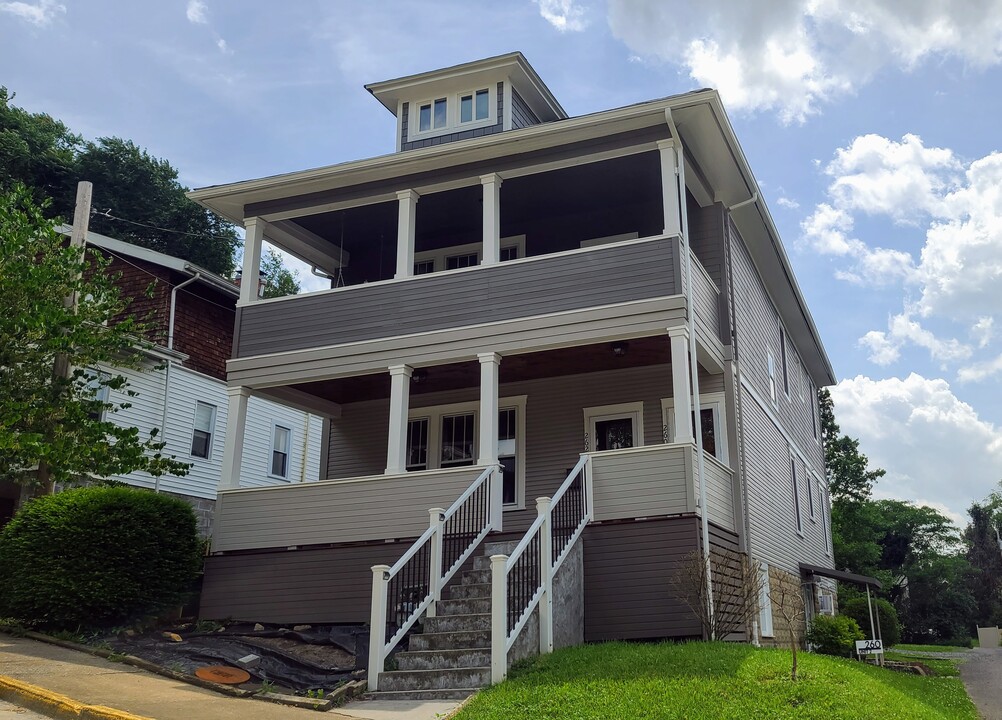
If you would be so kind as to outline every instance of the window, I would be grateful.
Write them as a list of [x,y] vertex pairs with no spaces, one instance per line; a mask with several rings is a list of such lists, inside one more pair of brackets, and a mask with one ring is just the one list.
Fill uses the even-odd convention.
[[446,98],[442,98],[420,105],[419,118],[419,132],[427,132],[433,129],[442,129],[446,127],[448,122],[448,103]]
[[216,410],[215,406],[200,401],[196,401],[190,452],[191,457],[207,459],[211,456]]
[[777,402],[775,372],[775,361],[771,350],[767,350],[767,367],[770,397],[774,404]]
[[822,531],[824,538],[826,554],[831,555],[831,542],[828,525],[828,519],[830,516],[830,506],[828,496],[825,489],[821,487],[820,492]]
[[823,615],[834,615],[834,598],[831,592],[821,589],[819,595],[819,612]]
[[781,364],[784,392],[789,400],[790,395],[790,388],[787,356],[786,337],[785,328],[780,324],[780,346]]
[[485,120],[489,118],[489,91],[486,89],[481,89],[472,94],[468,94],[460,96],[460,123],[467,123],[477,120]]
[[[708,393],[700,396],[700,416],[703,446],[704,451],[726,465],[728,461],[728,455],[724,393]],[[674,421],[674,398],[666,398],[661,400],[666,442],[671,442],[675,436]],[[695,417],[691,414],[693,434],[695,431]]]
[[597,452],[643,446],[643,402],[587,408],[584,411],[584,451],[599,451]]
[[792,493],[797,532],[802,534],[803,530],[800,505],[800,500],[797,473],[796,457],[791,457],[790,465],[791,467]]
[[771,601],[770,582],[768,565],[762,562],[759,567],[760,577],[759,611],[760,625],[760,633],[762,637],[774,637],[773,620]]
[[[414,275],[421,275],[446,270],[455,270],[479,265],[482,253],[482,242],[478,242],[415,253]],[[499,259],[503,262],[517,259],[525,256],[525,234],[500,239]]]
[[[816,518],[813,485],[808,474],[807,481],[809,508],[809,516],[813,521]],[[819,492],[820,492],[820,481],[815,478],[817,483]]]
[[105,406],[109,403],[110,389],[106,383],[110,380],[111,376],[109,373],[97,370],[88,370],[88,380],[86,384],[87,390],[93,394],[93,400],[98,404],[88,413],[88,417],[93,420],[100,421],[105,420],[106,412],[107,408]]
[[810,391],[809,396],[809,402],[812,426],[813,437],[817,440],[818,438],[818,429],[817,406],[818,401],[817,392],[812,382],[810,382],[809,387]]
[[[411,409],[407,433],[407,471],[414,471],[442,469],[476,465],[479,445],[479,403],[473,402],[450,405]],[[502,470],[502,488],[504,505],[508,509],[524,509],[524,477],[525,395],[499,399],[498,428],[498,457]]]
[[274,477],[283,478],[287,478],[289,469],[289,460],[291,436],[291,429],[276,424],[273,429],[273,436],[270,469],[270,475]]

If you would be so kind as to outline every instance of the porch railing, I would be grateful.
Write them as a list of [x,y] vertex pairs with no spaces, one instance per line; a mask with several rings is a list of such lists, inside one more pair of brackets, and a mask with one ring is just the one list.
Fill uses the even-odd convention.
[[448,509],[434,508],[429,510],[430,521],[428,529],[418,538],[393,566],[377,565],[372,567],[373,576],[368,677],[369,691],[378,690],[378,674],[383,671],[385,660],[422,615],[434,616],[437,602],[441,599],[441,591],[492,529],[492,504],[498,496],[494,485],[500,474],[500,466],[490,466],[466,489]]
[[537,517],[510,556],[491,555],[492,587],[491,675],[493,684],[506,678],[508,655],[524,629],[534,609],[539,606],[539,653],[544,654],[553,651],[553,578],[592,517],[591,485],[587,471],[591,456],[584,454],[552,498],[537,498]]

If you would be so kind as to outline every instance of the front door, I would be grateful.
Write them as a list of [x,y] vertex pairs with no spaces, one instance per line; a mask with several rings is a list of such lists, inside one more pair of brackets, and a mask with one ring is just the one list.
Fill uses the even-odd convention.
[[604,420],[595,421],[595,450],[600,451],[621,449],[634,447],[634,430],[632,417]]

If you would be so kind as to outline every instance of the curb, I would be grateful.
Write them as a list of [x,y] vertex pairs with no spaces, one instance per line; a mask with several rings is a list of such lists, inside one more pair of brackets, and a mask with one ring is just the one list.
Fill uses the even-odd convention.
[[0,699],[9,701],[59,720],[154,720],[147,717],[133,714],[104,706],[84,704],[52,691],[4,676],[0,676]]

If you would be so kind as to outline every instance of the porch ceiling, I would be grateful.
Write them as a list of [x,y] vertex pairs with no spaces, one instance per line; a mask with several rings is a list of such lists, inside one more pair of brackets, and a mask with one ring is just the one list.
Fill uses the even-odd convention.
[[[669,363],[671,358],[669,338],[665,336],[638,338],[625,341],[626,353],[620,357],[613,353],[612,342],[503,357],[500,366],[500,380],[501,384],[551,377]],[[388,372],[326,381],[297,384],[295,388],[330,401],[343,404],[368,400],[390,398],[390,377]],[[479,386],[480,379],[479,363],[465,362],[423,368],[420,382],[411,382],[411,395]]]

